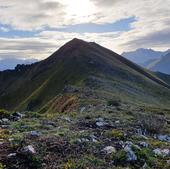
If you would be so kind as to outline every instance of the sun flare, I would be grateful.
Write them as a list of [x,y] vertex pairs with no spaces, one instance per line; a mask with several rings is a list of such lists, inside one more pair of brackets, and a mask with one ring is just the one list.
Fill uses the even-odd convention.
[[93,12],[94,14],[95,9],[94,4],[89,0],[64,0],[64,2],[67,7],[67,17],[70,18],[70,17],[80,21],[80,23],[82,19],[84,21],[86,20],[87,22],[90,17],[91,19]]

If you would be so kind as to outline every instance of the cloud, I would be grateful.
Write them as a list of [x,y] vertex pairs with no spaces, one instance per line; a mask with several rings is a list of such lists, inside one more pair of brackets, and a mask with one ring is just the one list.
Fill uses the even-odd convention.
[[[5,57],[8,52],[12,55],[16,54],[20,57],[30,57],[43,58],[48,56],[60,46],[75,37],[90,41],[95,41],[115,51],[120,53],[123,51],[133,50],[140,47],[147,48],[152,48],[162,50],[169,48],[170,42],[169,38],[170,33],[169,29],[170,25],[169,8],[170,4],[170,0],[141,0],[143,1],[135,0],[124,0],[82,0],[84,1],[88,1],[94,5],[93,11],[89,15],[85,16],[71,15],[68,18],[68,4],[64,2],[74,3],[72,4],[74,8],[74,4],[78,0],[11,0],[6,0],[1,2],[0,7],[0,23],[3,25],[9,25],[12,29],[23,30],[38,30],[41,32],[28,38],[0,38],[0,57]],[[98,24],[103,24],[113,23],[126,18],[130,18],[132,17],[136,18],[134,22],[130,24],[131,29],[123,32],[116,31],[112,32],[94,33],[75,33],[74,30],[71,32],[67,32],[67,29],[62,29],[66,32],[57,29],[63,27],[68,27],[72,25],[89,23]],[[5,31],[4,27],[0,27],[1,31]]]
[[53,27],[63,25],[65,13],[64,9],[65,7],[61,3],[56,1],[34,0],[28,0],[30,1],[24,0],[16,0],[10,1],[12,0],[8,0],[1,2],[0,9],[0,14],[1,12],[0,18],[0,22],[3,24],[11,25],[13,28],[23,30],[29,30],[42,29],[45,25]]
[[[159,50],[165,50],[170,48],[170,30],[168,29],[164,29],[156,32],[149,32],[144,34],[136,32],[137,35],[135,39],[135,31],[130,31],[119,37],[119,40],[123,43],[119,42],[121,47],[127,50],[130,49],[136,49],[140,47],[141,48],[153,48]],[[123,39],[124,38],[127,37],[128,39],[128,41],[123,42],[122,38]]]
[[0,31],[4,32],[8,32],[11,31],[7,28],[2,26],[1,28],[0,26]]
[[0,38],[0,58],[16,57],[24,59],[27,58],[35,58],[42,59],[45,57],[49,56],[52,51],[51,50],[51,49],[58,48],[58,46],[50,40],[50,41],[43,39],[37,38],[39,37],[36,37],[32,38]]
[[118,37],[120,33],[121,32],[117,32],[97,33],[72,33],[53,31],[43,31],[41,32],[36,34],[35,37],[25,38],[19,38],[21,37],[13,38],[0,38],[0,58],[7,58],[16,57],[24,59],[28,58],[32,58],[43,59],[49,56],[59,48],[67,42],[76,37],[88,41],[94,41],[102,45],[111,49],[115,48],[115,51],[119,51],[118,47],[116,44],[112,43],[114,38]]

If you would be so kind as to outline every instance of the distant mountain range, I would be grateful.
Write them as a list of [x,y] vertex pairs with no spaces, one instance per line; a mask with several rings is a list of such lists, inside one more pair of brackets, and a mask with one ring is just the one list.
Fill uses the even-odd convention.
[[159,59],[154,61],[147,66],[147,68],[153,71],[157,71],[162,72],[168,74],[170,74],[170,53],[168,53],[168,54],[164,56]]
[[160,106],[170,105],[170,86],[169,81],[170,77],[163,74],[156,75],[151,72],[144,69],[118,54],[93,42],[88,42],[77,39],[73,39],[67,43],[45,60],[29,65],[19,65],[13,70],[7,70],[0,73],[0,107],[11,110],[38,110],[42,109],[46,111],[48,110],[51,112],[63,112],[69,109],[72,110],[78,106],[86,104],[100,104],[113,99],[118,99],[124,102],[130,102],[134,104],[156,104]]
[[8,69],[12,70],[10,69],[15,69],[15,67],[19,64],[29,64],[34,63],[38,61],[37,59],[24,59],[10,58],[4,58],[6,59],[1,59],[0,62],[0,71],[7,70]]
[[137,51],[127,52],[122,53],[123,56],[132,61],[144,67],[153,71],[158,71],[163,73],[170,74],[170,49],[166,51],[163,52],[159,51],[155,51],[151,49],[142,49],[143,48],[139,49],[135,50]]

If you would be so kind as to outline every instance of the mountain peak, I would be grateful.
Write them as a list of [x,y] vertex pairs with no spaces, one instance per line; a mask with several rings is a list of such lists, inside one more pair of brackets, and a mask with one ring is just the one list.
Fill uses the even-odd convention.
[[73,39],[66,43],[66,45],[76,45],[87,44],[89,43],[85,41],[77,38],[73,38]]
[[58,52],[66,53],[67,51],[67,53],[71,51],[75,50],[79,48],[79,49],[82,48],[89,46],[89,43],[83,40],[76,38],[75,38],[71,40],[65,44],[60,48]]

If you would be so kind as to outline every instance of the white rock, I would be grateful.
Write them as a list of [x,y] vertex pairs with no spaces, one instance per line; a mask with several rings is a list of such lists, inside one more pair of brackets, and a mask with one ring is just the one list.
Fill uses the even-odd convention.
[[117,124],[120,124],[120,121],[118,120],[114,122]]
[[4,123],[9,122],[9,119],[5,118],[4,118],[3,117],[2,122],[6,122]]
[[16,153],[11,153],[7,156],[10,157],[15,157],[16,155]]
[[80,111],[80,113],[83,113],[85,111],[86,107],[82,107]]
[[86,138],[81,138],[76,140],[80,143],[89,142],[90,140]]
[[33,146],[31,145],[27,145],[29,146],[24,147],[22,151],[22,152],[27,153],[35,154],[36,152]]
[[105,123],[103,122],[96,122],[96,126],[101,127],[105,126]]
[[106,146],[108,147],[105,147],[102,151],[106,153],[107,154],[116,153],[116,149],[115,148],[111,146]]

